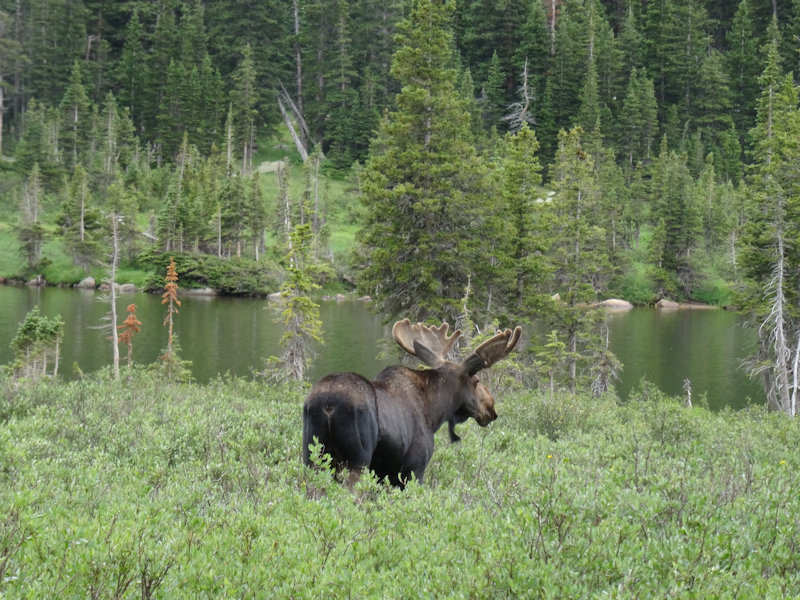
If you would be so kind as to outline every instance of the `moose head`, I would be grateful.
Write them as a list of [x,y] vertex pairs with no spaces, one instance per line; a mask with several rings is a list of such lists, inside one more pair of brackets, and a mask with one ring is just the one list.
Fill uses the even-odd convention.
[[392,326],[393,338],[404,351],[420,360],[430,368],[417,370],[401,366],[386,367],[372,382],[354,373],[338,373],[324,377],[312,387],[303,409],[303,453],[305,464],[311,464],[309,445],[318,440],[324,452],[330,455],[337,470],[349,469],[351,477],[347,484],[352,485],[363,469],[370,468],[381,478],[401,487],[413,476],[420,482],[433,452],[435,431],[446,421],[452,426],[471,417],[484,427],[497,418],[493,397],[478,378],[477,373],[495,364],[510,353],[518,343],[522,331],[520,327],[500,331],[477,347],[461,362],[446,359],[461,333],[458,329],[448,336],[449,325],[429,326],[403,319]]

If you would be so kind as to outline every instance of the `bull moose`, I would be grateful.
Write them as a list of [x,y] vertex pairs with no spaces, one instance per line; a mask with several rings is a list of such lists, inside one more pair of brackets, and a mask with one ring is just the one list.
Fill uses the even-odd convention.
[[316,438],[338,472],[346,468],[351,473],[347,483],[351,488],[365,468],[372,469],[381,480],[387,479],[393,485],[401,487],[414,475],[420,483],[434,448],[434,434],[446,420],[454,437],[453,426],[471,417],[484,427],[497,418],[493,397],[477,377],[477,373],[504,358],[514,349],[522,332],[521,327],[500,331],[477,347],[460,364],[445,358],[462,332],[458,329],[448,336],[448,323],[430,327],[404,319],[395,323],[392,330],[393,338],[404,351],[420,360],[431,368],[418,370],[397,365],[384,368],[372,382],[355,373],[336,373],[325,376],[313,386],[303,408],[303,460],[308,465],[312,464],[310,446]]

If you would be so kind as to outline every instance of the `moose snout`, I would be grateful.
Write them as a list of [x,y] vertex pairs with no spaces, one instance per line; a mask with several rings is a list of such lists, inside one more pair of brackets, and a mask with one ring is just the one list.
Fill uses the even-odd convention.
[[484,410],[479,417],[476,419],[480,426],[484,427],[486,426],[497,418],[497,414],[493,407],[489,407],[488,410]]

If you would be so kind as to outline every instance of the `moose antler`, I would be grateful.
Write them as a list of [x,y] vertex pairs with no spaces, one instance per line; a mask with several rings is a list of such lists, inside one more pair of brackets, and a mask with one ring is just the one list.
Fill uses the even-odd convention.
[[518,326],[514,330],[506,329],[503,331],[499,331],[491,338],[480,344],[463,362],[470,364],[470,372],[474,373],[481,369],[488,368],[508,355],[514,349],[520,338],[522,331],[522,327]]
[[439,366],[444,362],[444,358],[461,334],[460,330],[454,331],[452,335],[448,336],[449,324],[444,321],[439,327],[426,325],[419,323],[413,325],[407,318],[395,323],[392,330],[393,338],[401,348],[411,355],[419,358],[429,366],[435,368]]

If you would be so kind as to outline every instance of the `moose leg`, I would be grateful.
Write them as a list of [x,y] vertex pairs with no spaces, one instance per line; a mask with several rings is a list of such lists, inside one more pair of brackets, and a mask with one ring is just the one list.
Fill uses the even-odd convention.
[[448,420],[448,427],[449,435],[451,443],[456,443],[462,440],[455,432],[455,422],[453,418]]
[[356,484],[359,480],[361,476],[367,468],[365,465],[364,467],[360,467],[349,470],[348,478],[344,482],[348,489],[352,492]]

